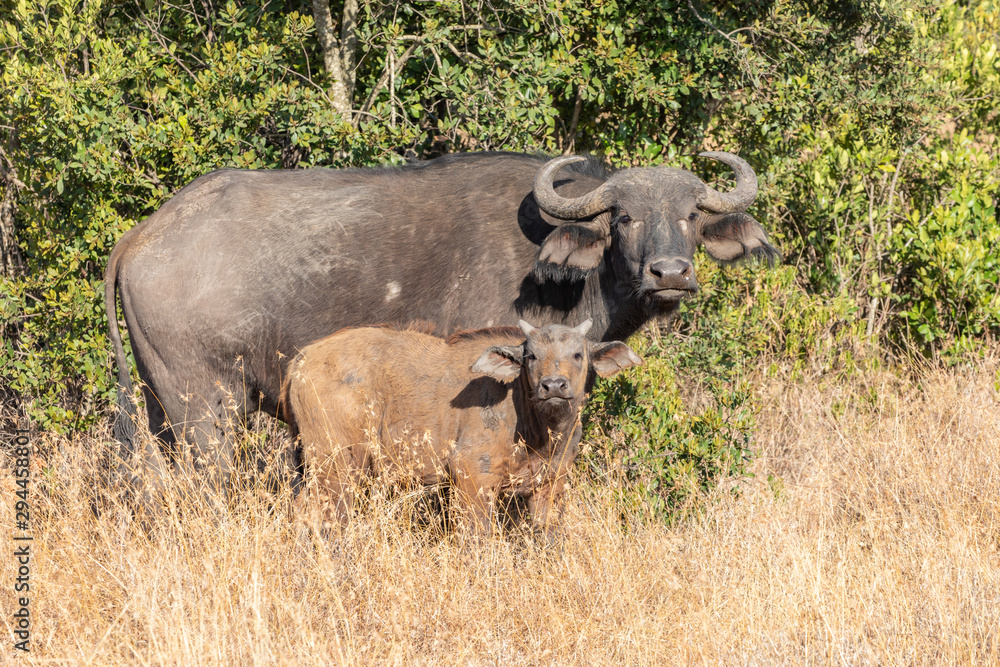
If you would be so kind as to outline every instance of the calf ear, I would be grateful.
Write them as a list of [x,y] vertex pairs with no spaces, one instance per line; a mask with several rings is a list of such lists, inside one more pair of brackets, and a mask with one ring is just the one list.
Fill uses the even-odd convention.
[[485,375],[504,383],[511,382],[520,375],[523,356],[523,346],[493,346],[487,349],[470,368],[473,373]]
[[725,263],[753,257],[773,263],[780,260],[780,254],[768,241],[767,235],[762,226],[749,214],[739,212],[711,218],[701,229],[701,241],[709,255],[716,260]]
[[618,341],[603,343],[589,343],[591,364],[597,374],[603,377],[611,377],[620,371],[633,366],[643,365],[644,361],[625,343]]
[[610,242],[610,236],[606,223],[596,220],[588,223],[566,223],[559,226],[546,237],[541,246],[532,274],[538,283],[542,283],[548,280],[556,282],[573,282],[582,280],[599,265]]

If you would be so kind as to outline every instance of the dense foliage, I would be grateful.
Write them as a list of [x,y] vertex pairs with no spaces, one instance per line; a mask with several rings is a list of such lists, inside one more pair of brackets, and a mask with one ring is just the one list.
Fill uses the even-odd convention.
[[[697,452],[669,475],[686,474],[695,486],[740,468],[753,424],[737,372],[742,361],[765,351],[793,364],[840,364],[864,346],[952,359],[1000,331],[1000,228],[997,224],[998,120],[1000,6],[993,0],[928,4],[922,0],[772,1],[703,3],[698,1],[536,0],[361,3],[353,117],[334,112],[309,4],[292,0],[208,0],[186,4],[160,0],[0,0],[0,188],[21,257],[0,283],[0,395],[26,403],[42,427],[85,428],[107,409],[113,383],[102,300],[102,268],[116,239],[192,178],[219,167],[261,168],[379,164],[466,150],[598,151],[614,166],[664,164],[722,170],[692,157],[705,148],[735,151],[749,160],[761,176],[761,193],[752,212],[772,232],[787,261],[780,269],[721,269],[700,258],[702,296],[686,305],[664,356],[661,342],[648,343],[653,363],[598,389],[613,427],[635,436],[637,460],[662,460],[664,441]],[[684,380],[709,386],[721,412],[684,416],[670,385],[683,367]],[[623,408],[628,397],[642,397],[643,408]]]

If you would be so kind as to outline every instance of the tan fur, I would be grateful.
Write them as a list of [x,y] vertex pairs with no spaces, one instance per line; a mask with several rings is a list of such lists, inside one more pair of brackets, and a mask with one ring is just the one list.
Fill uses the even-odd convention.
[[537,351],[536,368],[551,367],[561,356],[572,358],[575,351],[582,352],[570,380],[573,393],[556,434],[534,411],[530,397],[535,395],[527,369],[508,385],[469,370],[492,346],[521,346],[526,336],[518,329],[504,328],[467,332],[445,340],[421,332],[382,328],[345,329],[304,349],[293,361],[286,390],[287,415],[293,433],[300,436],[306,468],[307,490],[300,504],[321,509],[324,521],[346,522],[350,516],[357,486],[363,476],[396,475],[422,485],[451,483],[456,507],[473,529],[489,533],[498,496],[514,494],[524,499],[537,527],[547,529],[556,517],[549,507],[561,497],[567,475],[576,455],[580,434],[579,417],[586,391],[589,345],[581,333],[558,326],[559,335],[549,336],[549,328],[535,330],[528,345]]
[[510,338],[524,340],[524,335],[518,327],[508,326],[499,326],[497,327],[485,328],[481,329],[460,331],[454,333],[447,337],[446,342],[449,345],[455,345],[463,342],[480,340],[501,339]]

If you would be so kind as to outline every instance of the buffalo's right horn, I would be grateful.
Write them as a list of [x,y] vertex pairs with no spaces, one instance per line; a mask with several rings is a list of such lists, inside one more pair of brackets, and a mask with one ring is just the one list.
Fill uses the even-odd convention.
[[745,211],[754,201],[758,187],[757,178],[751,166],[744,160],[738,156],[731,153],[711,151],[702,153],[698,155],[722,162],[734,170],[736,177],[736,187],[728,193],[722,193],[706,185],[704,194],[700,204],[702,208],[715,213],[729,213]]
[[540,208],[550,215],[565,220],[573,220],[590,216],[606,210],[610,207],[610,203],[605,201],[607,194],[607,183],[586,194],[575,198],[565,198],[556,193],[553,186],[554,177],[557,171],[568,164],[585,160],[582,156],[563,156],[551,160],[541,167],[536,176],[533,189],[534,196]]

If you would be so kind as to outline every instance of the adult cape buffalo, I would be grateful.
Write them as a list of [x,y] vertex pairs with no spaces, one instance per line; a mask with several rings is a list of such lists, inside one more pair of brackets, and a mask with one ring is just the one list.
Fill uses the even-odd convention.
[[[151,429],[174,465],[208,471],[213,487],[224,487],[232,468],[234,449],[226,424],[231,409],[239,419],[259,410],[280,417],[279,401],[288,363],[306,345],[344,327],[387,322],[427,321],[442,335],[458,330],[516,324],[522,317],[538,325],[594,320],[588,338],[599,341],[624,340],[650,319],[675,312],[680,299],[698,290],[692,255],[700,243],[714,259],[727,262],[751,256],[772,260],[778,256],[758,222],[745,212],[757,193],[756,175],[744,160],[727,152],[702,153],[733,168],[737,181],[733,191],[719,193],[688,171],[669,167],[634,168],[610,173],[597,161],[571,156],[552,159],[513,153],[479,153],[449,156],[396,168],[271,171],[220,170],[195,179],[141,224],[126,233],[113,250],[106,270],[105,301],[118,368],[119,414],[115,431],[126,463],[134,456],[134,405],[116,309],[117,289],[140,377]],[[147,466],[160,467],[158,447],[147,442],[143,456]],[[192,456],[178,456],[178,443],[190,443]]]

